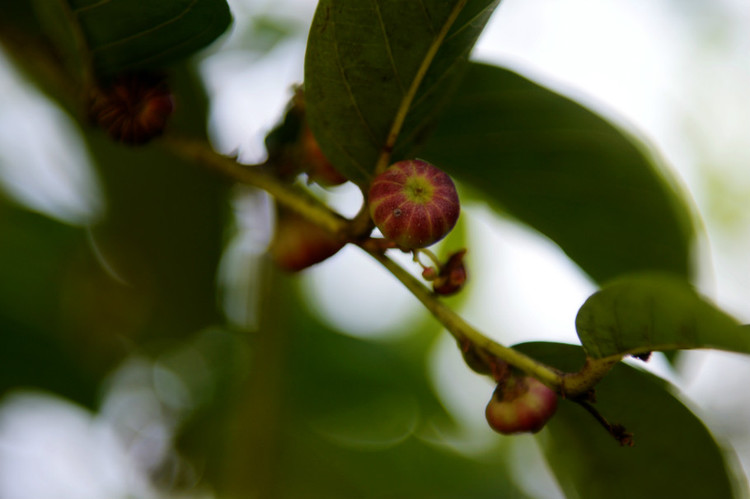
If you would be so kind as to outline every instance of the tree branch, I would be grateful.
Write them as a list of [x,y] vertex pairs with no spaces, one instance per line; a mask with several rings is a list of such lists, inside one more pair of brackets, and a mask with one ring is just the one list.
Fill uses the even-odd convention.
[[431,291],[399,265],[382,252],[368,251],[370,255],[378,261],[396,277],[443,325],[455,339],[461,343],[468,341],[476,347],[487,352],[538,379],[548,385],[556,389],[561,387],[563,377],[562,373],[531,358],[514,349],[502,345],[485,336],[470,325],[461,317],[437,298]]
[[204,140],[194,140],[171,136],[166,136],[159,142],[174,154],[204,166],[221,174],[226,177],[238,182],[256,187],[266,191],[280,203],[301,215],[322,228],[336,234],[344,234],[349,232],[349,221],[338,214],[300,188],[290,185],[263,171],[256,165],[240,165],[235,159],[218,154]]
[[345,219],[303,190],[283,182],[255,166],[241,165],[232,158],[218,154],[204,141],[166,136],[161,141],[162,145],[177,155],[200,164],[233,180],[260,188],[272,195],[278,202],[300,214],[316,225],[356,243],[395,276],[436,318],[461,345],[470,344],[476,349],[485,352],[491,357],[497,358],[538,379],[566,397],[575,398],[585,397],[608,371],[618,362],[620,358],[594,359],[589,358],[580,371],[573,373],[565,373],[539,362],[515,349],[504,346],[492,340],[470,325],[417,279],[386,255],[381,245],[371,244],[375,239],[362,240],[362,231],[370,227],[362,222],[367,214],[365,205],[354,221]]

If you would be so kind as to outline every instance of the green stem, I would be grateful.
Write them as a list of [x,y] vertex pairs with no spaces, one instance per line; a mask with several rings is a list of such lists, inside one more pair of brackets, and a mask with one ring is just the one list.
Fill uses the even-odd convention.
[[325,205],[304,191],[289,184],[285,183],[255,166],[241,165],[232,158],[223,156],[217,153],[203,140],[193,140],[171,136],[162,138],[161,144],[176,155],[201,164],[221,174],[238,182],[250,185],[264,190],[274,197],[276,201],[298,213],[317,225],[335,234],[346,234],[349,230],[349,221],[332,211]]
[[584,397],[591,391],[596,383],[600,380],[622,359],[619,355],[611,357],[599,359],[587,358],[585,365],[577,372],[564,374],[560,388],[560,392],[571,398]]
[[370,252],[371,256],[377,260],[399,280],[445,327],[458,342],[468,341],[478,348],[484,350],[556,389],[561,387],[563,376],[560,372],[533,359],[512,348],[506,347],[488,338],[471,326],[462,318],[437,298],[431,291],[399,265],[384,254],[379,252]]
[[512,348],[504,346],[487,337],[470,325],[461,317],[437,298],[434,294],[412,275],[382,252],[365,250],[399,280],[438,320],[459,343],[468,342],[491,355],[540,380],[566,397],[576,398],[588,396],[593,388],[619,360],[614,358],[600,359],[589,359],[580,371],[573,373],[565,373],[539,362]]
[[441,263],[438,257],[431,251],[425,248],[414,250],[415,260],[422,265],[418,258],[417,254],[423,254],[427,256],[435,266],[436,270],[440,271],[441,267]]
[[[378,246],[368,245],[366,240],[359,242],[360,246],[395,276],[443,325],[459,343],[468,343],[538,379],[567,397],[585,397],[599,380],[618,362],[620,358],[589,359],[580,371],[573,373],[563,373],[516,350],[502,345],[485,336],[437,298],[437,296],[403,268],[384,254]],[[278,202],[304,216],[312,222],[332,232],[358,241],[369,226],[363,223],[366,204],[354,221],[347,220],[332,211],[325,205],[302,190],[281,181],[256,167],[239,164],[232,158],[219,155],[204,141],[166,137],[160,142],[174,153],[208,167],[231,179],[263,189],[273,196]]]

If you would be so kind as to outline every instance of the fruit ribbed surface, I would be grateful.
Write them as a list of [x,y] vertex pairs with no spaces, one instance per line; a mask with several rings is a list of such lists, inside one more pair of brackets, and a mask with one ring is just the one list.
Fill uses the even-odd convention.
[[453,227],[458,219],[460,208],[458,196],[453,182],[448,175],[426,161],[418,160],[405,160],[394,164],[375,178],[369,191],[370,212],[373,220],[385,237],[392,240],[403,248],[419,248],[428,246],[442,239]]

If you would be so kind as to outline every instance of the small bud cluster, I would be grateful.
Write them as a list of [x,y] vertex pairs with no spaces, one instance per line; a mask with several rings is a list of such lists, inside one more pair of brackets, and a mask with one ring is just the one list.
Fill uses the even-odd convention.
[[108,132],[113,139],[131,145],[143,144],[162,134],[165,129],[168,120],[174,109],[174,100],[164,80],[160,77],[150,74],[138,73],[123,75],[104,88],[98,88],[91,92],[89,107],[89,114],[93,122]]
[[437,295],[449,296],[455,294],[462,289],[467,279],[467,272],[463,259],[466,253],[465,248],[452,254],[444,264],[439,265],[439,271],[432,267],[425,267],[422,273],[424,279],[432,282],[433,290]]

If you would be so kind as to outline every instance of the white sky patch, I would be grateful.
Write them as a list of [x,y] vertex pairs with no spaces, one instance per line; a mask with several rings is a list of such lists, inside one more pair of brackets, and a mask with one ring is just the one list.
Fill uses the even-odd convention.
[[19,393],[5,398],[0,408],[0,497],[14,498],[77,499],[125,498],[136,497],[147,499],[159,497],[135,462],[108,422],[65,400],[51,395],[35,393]]
[[19,76],[0,52],[0,184],[10,195],[31,208],[63,221],[78,224],[88,224],[101,215],[104,203],[86,151],[74,122],[55,105]]

